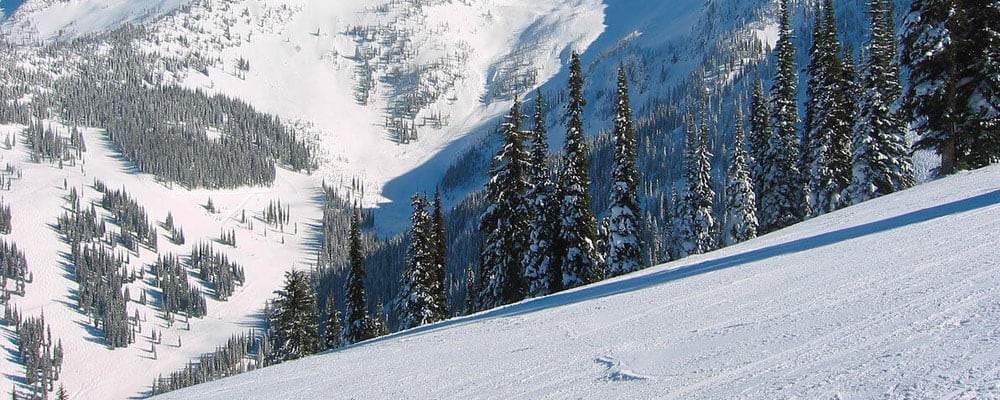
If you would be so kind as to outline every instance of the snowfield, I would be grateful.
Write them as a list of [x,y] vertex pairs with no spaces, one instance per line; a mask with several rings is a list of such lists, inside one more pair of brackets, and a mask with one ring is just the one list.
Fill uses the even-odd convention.
[[332,352],[167,394],[163,399],[372,398],[1000,398],[1000,254],[995,233],[1000,229],[1000,166],[961,174],[814,219],[737,246],[658,266],[613,280],[413,330]]

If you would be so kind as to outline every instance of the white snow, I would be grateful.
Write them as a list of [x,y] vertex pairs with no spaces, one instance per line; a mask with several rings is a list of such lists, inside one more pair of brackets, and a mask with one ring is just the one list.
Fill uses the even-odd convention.
[[[87,129],[84,135],[88,150],[84,155],[85,163],[61,169],[53,165],[30,163],[25,142],[20,141],[11,149],[0,149],[0,166],[10,164],[22,170],[23,177],[12,182],[11,190],[2,192],[3,202],[12,208],[12,233],[1,238],[15,242],[24,252],[34,279],[26,288],[26,297],[13,296],[12,301],[27,315],[45,315],[55,338],[61,338],[65,349],[65,361],[60,382],[77,399],[108,399],[133,397],[147,391],[153,379],[184,367],[190,359],[212,351],[232,335],[259,328],[261,311],[265,302],[282,283],[284,270],[308,267],[315,259],[314,248],[322,207],[317,178],[279,170],[273,187],[223,191],[187,190],[175,186],[171,188],[144,174],[139,174],[110,149],[111,144],[101,132]],[[123,188],[147,210],[151,222],[158,227],[160,252],[188,256],[193,245],[217,239],[222,229],[234,229],[237,237],[237,249],[212,242],[215,250],[225,252],[231,260],[245,267],[246,280],[225,303],[208,296],[208,317],[191,320],[191,330],[181,321],[168,328],[158,309],[130,302],[127,307],[129,317],[137,310],[145,319],[135,344],[123,349],[110,350],[86,317],[76,306],[76,285],[68,258],[70,248],[55,229],[56,218],[64,212],[68,190],[63,190],[63,182],[83,193],[81,204],[87,207],[92,200],[100,203],[99,194],[92,187],[94,177],[98,177],[111,189]],[[283,233],[257,219],[270,200],[278,200],[290,206],[292,220]],[[159,226],[170,211],[177,225],[183,229],[187,244],[178,247],[168,241],[166,232]],[[160,289],[153,289],[151,273],[145,279],[129,285],[132,299],[138,300],[143,289],[151,300]],[[6,359],[0,365],[0,373],[13,377],[24,376],[24,366]],[[133,254],[130,266],[135,268],[155,262],[155,253],[143,250],[138,258]],[[154,360],[151,351],[151,328],[161,331],[164,343],[156,347],[158,359]],[[16,139],[21,126],[0,126],[0,139],[10,134]],[[219,213],[209,214],[203,206],[210,196]],[[16,355],[14,342],[1,340],[0,347]],[[242,209],[253,223],[253,230],[240,222]],[[4,339],[13,337],[12,327],[0,326]],[[175,347],[179,336],[183,346]],[[118,231],[109,221],[109,230]]]
[[937,181],[820,217],[733,247],[654,267],[609,281],[401,333],[359,345],[168,394],[163,399],[374,398],[1000,398],[1000,280],[996,234],[1000,226],[1000,165]]

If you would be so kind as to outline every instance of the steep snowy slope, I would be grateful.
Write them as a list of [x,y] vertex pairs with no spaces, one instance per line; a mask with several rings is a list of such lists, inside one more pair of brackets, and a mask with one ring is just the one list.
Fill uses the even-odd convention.
[[733,247],[656,267],[609,281],[394,335],[383,339],[172,393],[164,399],[331,398],[975,398],[1000,397],[1000,334],[1000,255],[995,236],[1000,226],[1000,167],[996,166],[937,181],[818,218]]

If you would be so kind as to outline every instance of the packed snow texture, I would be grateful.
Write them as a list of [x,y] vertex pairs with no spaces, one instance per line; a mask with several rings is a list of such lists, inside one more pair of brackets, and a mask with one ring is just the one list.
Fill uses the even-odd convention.
[[1000,167],[994,166],[930,183],[817,218],[726,249],[651,268],[616,279],[413,330],[332,352],[168,394],[163,399],[374,398],[995,398],[1000,396],[1000,280],[996,234],[1000,226]]

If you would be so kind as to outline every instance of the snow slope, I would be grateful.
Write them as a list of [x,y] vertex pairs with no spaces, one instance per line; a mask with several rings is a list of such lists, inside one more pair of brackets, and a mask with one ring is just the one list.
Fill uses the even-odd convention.
[[[88,149],[81,164],[60,169],[47,163],[37,164],[29,161],[28,147],[22,140],[10,149],[0,149],[0,164],[20,169],[23,178],[13,180],[10,191],[3,191],[3,202],[12,208],[12,233],[1,238],[16,243],[24,252],[35,281],[27,284],[25,297],[13,296],[12,301],[26,317],[44,315],[54,337],[63,340],[65,359],[60,381],[75,399],[123,399],[146,393],[154,379],[184,367],[193,358],[212,351],[233,335],[260,328],[260,313],[265,303],[282,284],[284,270],[308,267],[314,260],[323,199],[317,188],[319,179],[278,169],[273,187],[223,191],[189,190],[164,185],[148,175],[137,173],[132,165],[124,162],[103,133],[92,129],[84,133]],[[208,296],[207,317],[190,320],[190,329],[182,319],[170,326],[154,306],[159,295],[151,273],[128,285],[133,301],[128,303],[126,315],[141,314],[142,330],[130,347],[111,350],[90,321],[77,307],[77,289],[69,259],[70,247],[55,228],[56,218],[65,211],[67,188],[76,188],[82,195],[84,208],[93,200],[100,211],[100,196],[92,186],[96,176],[111,189],[124,189],[146,209],[151,223],[158,227],[160,252],[186,257],[194,244],[209,243],[245,268],[247,279],[225,303]],[[290,207],[292,222],[283,231],[258,219],[270,201],[279,199]],[[177,247],[166,238],[169,234],[160,226],[169,211],[183,230],[187,243]],[[0,364],[0,372],[13,381],[24,376],[24,366],[6,357]],[[156,254],[143,250],[130,256],[129,269],[138,270],[156,262]],[[17,354],[11,327],[0,325],[0,347],[9,355]],[[222,230],[235,230],[238,245],[235,249],[215,242]],[[22,126],[0,126],[0,138],[17,137]],[[163,337],[153,356],[151,331],[155,328]],[[209,286],[192,275],[192,283],[210,294]],[[150,307],[137,303],[142,291],[148,293]],[[210,197],[219,212],[210,214],[204,206]],[[103,211],[110,231],[118,231],[107,212]],[[244,210],[250,223],[240,223]]]
[[737,246],[659,266],[613,280],[394,335],[383,339],[168,394],[163,399],[340,398],[995,398],[1000,397],[1000,269],[996,233],[1000,226],[1000,166],[960,174],[821,217]]

